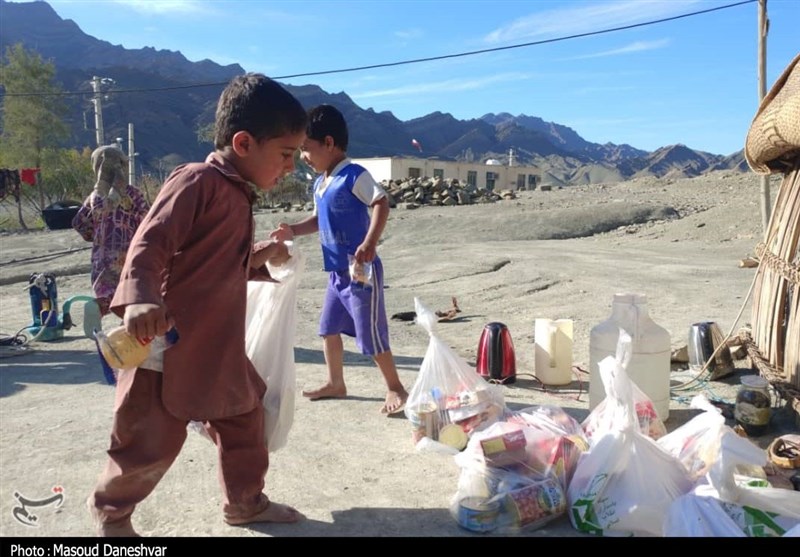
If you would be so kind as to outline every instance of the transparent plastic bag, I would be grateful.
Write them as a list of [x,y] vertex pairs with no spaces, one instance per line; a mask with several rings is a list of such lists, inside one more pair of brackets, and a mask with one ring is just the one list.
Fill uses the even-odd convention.
[[350,276],[352,281],[366,285],[372,285],[372,279],[373,269],[371,261],[366,261],[361,263],[357,262],[355,256],[352,254],[348,254],[348,259]]
[[415,444],[425,436],[460,450],[466,446],[469,437],[473,432],[497,421],[505,411],[503,394],[501,387],[490,384],[435,334],[437,316],[415,297],[416,322],[429,333],[430,341],[415,383],[410,391],[404,412],[413,427],[412,439]]
[[296,371],[294,357],[294,349],[296,330],[296,310],[297,288],[304,269],[305,258],[292,242],[286,242],[291,256],[287,262],[277,267],[267,264],[270,275],[278,282],[249,281],[248,286],[245,341],[247,354],[259,374],[268,386],[263,401],[265,412],[265,438],[270,452],[275,452],[286,445],[293,421],[296,383]]
[[524,425],[544,434],[541,438],[541,442],[537,450],[541,454],[545,455],[549,468],[549,473],[557,477],[563,488],[567,489],[581,456],[589,447],[589,443],[579,422],[568,414],[560,407],[547,405],[529,407],[512,413],[506,417],[506,421]]
[[463,529],[479,532],[498,531],[502,533],[509,533],[524,529],[535,529],[566,513],[566,495],[562,484],[553,472],[552,451],[547,448],[555,437],[552,433],[539,430],[517,423],[497,422],[474,434],[470,439],[465,451],[454,457],[461,470],[457,491],[451,499],[450,508],[451,515]]
[[[246,352],[257,372],[267,385],[267,391],[262,401],[265,411],[265,443],[270,453],[274,453],[285,446],[293,423],[296,385],[296,371],[294,357],[294,349],[296,330],[296,302],[297,288],[305,266],[305,258],[292,241],[286,241],[290,257],[282,266],[274,266],[267,262],[267,268],[273,281],[248,281],[246,314],[245,319],[245,342]],[[193,421],[188,424],[188,429],[196,432],[213,442],[203,423]]]

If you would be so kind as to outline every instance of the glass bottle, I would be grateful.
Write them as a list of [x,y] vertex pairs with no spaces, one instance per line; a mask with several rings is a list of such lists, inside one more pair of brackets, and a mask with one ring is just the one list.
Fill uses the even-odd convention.
[[734,410],[735,421],[744,429],[748,436],[760,436],[765,434],[769,425],[771,410],[771,400],[768,381],[759,375],[750,375],[741,377],[741,385],[737,393]]

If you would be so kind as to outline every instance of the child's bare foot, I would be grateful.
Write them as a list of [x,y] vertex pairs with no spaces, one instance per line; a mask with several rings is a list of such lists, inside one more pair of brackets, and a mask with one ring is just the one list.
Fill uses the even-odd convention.
[[306,517],[302,513],[289,506],[273,502],[269,502],[268,506],[258,513],[249,517],[243,518],[239,518],[225,517],[226,524],[233,525],[242,525],[254,523],[295,523]]
[[336,386],[328,383],[317,389],[309,391],[303,391],[302,393],[304,397],[314,400],[333,398],[343,398],[347,396],[346,386]]
[[389,415],[397,414],[403,411],[408,397],[408,392],[404,391],[389,391],[386,396],[384,404],[380,412]]

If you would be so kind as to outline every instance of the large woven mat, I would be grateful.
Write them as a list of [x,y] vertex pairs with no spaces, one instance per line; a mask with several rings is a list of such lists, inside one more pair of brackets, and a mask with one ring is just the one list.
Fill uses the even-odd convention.
[[760,174],[767,174],[785,171],[786,162],[800,155],[800,54],[798,54],[779,77],[761,103],[748,131],[745,148],[745,157],[752,170]]

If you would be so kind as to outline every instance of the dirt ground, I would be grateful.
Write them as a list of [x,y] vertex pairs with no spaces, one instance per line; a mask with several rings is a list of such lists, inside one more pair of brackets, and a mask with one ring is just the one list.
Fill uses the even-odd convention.
[[[473,366],[483,326],[495,320],[506,324],[515,344],[518,381],[502,387],[507,407],[515,411],[536,404],[556,404],[581,421],[588,413],[588,374],[590,329],[610,315],[612,296],[619,291],[646,294],[651,317],[670,332],[673,349],[685,345],[691,323],[716,320],[725,332],[736,331],[751,319],[750,290],[756,269],[738,267],[739,260],[752,255],[761,235],[758,177],[751,174],[718,173],[690,180],[641,180],[555,190],[520,192],[515,200],[475,206],[394,208],[379,252],[385,268],[388,315],[413,310],[415,296],[432,310],[448,309],[455,296],[462,311],[457,319],[437,325],[437,335]],[[411,441],[411,426],[405,418],[387,418],[379,413],[385,392],[376,366],[347,339],[345,359],[349,396],[345,400],[308,401],[298,391],[318,385],[327,374],[316,326],[326,281],[316,237],[302,237],[296,244],[307,260],[298,295],[296,358],[297,391],[294,423],[287,446],[272,455],[266,490],[272,499],[293,505],[308,517],[300,524],[235,528],[222,523],[214,446],[191,432],[179,458],[152,495],[134,513],[135,528],[146,536],[476,536],[459,528],[447,510],[457,487],[459,470],[449,455],[416,451]],[[93,342],[82,336],[80,303],[71,312],[77,324],[60,341],[32,343],[25,353],[3,352],[0,364],[0,531],[1,536],[90,536],[92,531],[84,503],[104,463],[112,415],[113,388],[105,384]],[[0,333],[12,335],[32,322],[26,279],[34,271],[55,271],[61,304],[72,295],[89,294],[89,249],[72,230],[0,235]],[[573,319],[576,380],[569,386],[543,390],[534,378],[533,330],[536,317]],[[392,346],[401,377],[410,390],[428,346],[428,334],[414,322],[389,321]],[[735,375],[672,399],[667,427],[671,430],[697,414],[687,406],[688,398],[700,392],[732,405],[741,375],[754,373],[741,364]],[[18,494],[30,500],[50,497],[54,487],[62,487],[63,505],[40,507],[35,527],[24,524],[14,512]],[[798,429],[794,417],[777,401],[768,435],[753,440],[763,447],[779,433]],[[280,221],[294,222],[306,213],[263,211],[257,215],[259,233],[264,235]],[[523,536],[579,536],[565,516],[538,530],[522,532]],[[675,387],[690,377],[678,368],[672,377]],[[779,182],[773,181],[773,201]]]

